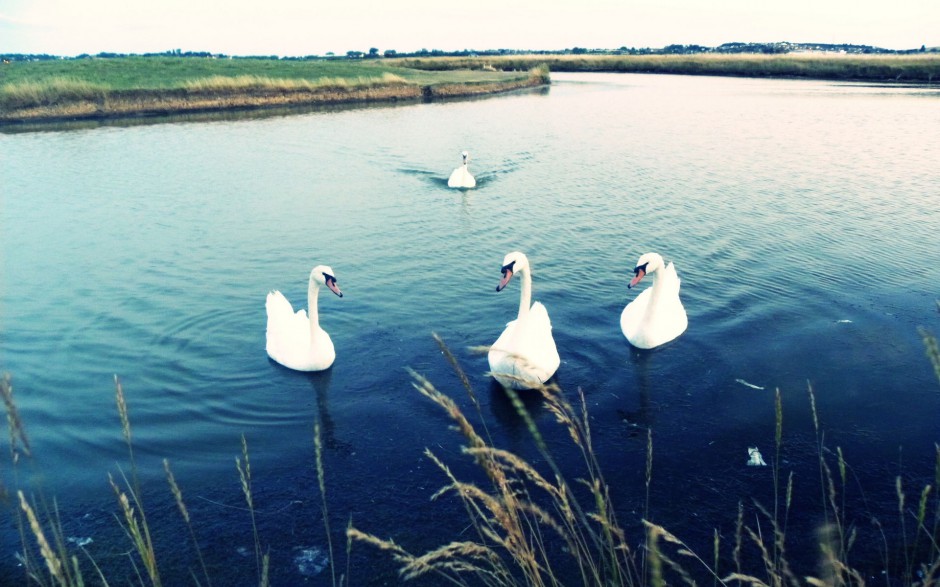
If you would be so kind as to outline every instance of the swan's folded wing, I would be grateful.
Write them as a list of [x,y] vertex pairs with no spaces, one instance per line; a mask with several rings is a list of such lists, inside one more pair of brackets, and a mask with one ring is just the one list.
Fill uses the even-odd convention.
[[667,267],[667,273],[669,277],[670,294],[668,298],[669,304],[668,309],[672,324],[671,329],[681,334],[686,328],[688,324],[687,315],[679,295],[681,281],[678,276],[673,263],[670,263]]
[[551,322],[546,308],[539,302],[534,302],[525,320],[525,326],[521,334],[523,338],[519,342],[525,345],[520,347],[525,349],[525,354],[533,364],[548,374],[543,380],[551,377],[560,364],[560,359],[553,336]]
[[651,296],[652,287],[643,291],[631,302],[627,304],[622,313],[621,318],[621,327],[625,336],[629,339],[635,336],[645,315]]
[[678,296],[681,281],[677,274],[674,263],[670,262],[666,267],[664,271],[663,279],[666,293]]
[[269,354],[278,355],[289,352],[293,349],[307,348],[309,344],[309,324],[305,310],[301,309],[295,313],[290,303],[282,293],[276,290],[269,293],[266,300],[267,323],[266,332],[266,347]]
[[517,320],[512,320],[506,324],[506,326],[503,331],[494,343],[493,342],[492,348],[502,351],[510,352],[514,352],[512,341],[514,337],[514,332],[517,324]]
[[530,311],[526,317],[526,321],[530,324],[529,328],[538,331],[550,333],[552,328],[550,319],[546,307],[541,303],[536,301],[532,305]]
[[294,313],[293,309],[290,303],[282,293],[277,290],[272,290],[267,296],[265,305],[266,309],[268,329],[280,327],[279,325],[289,322]]

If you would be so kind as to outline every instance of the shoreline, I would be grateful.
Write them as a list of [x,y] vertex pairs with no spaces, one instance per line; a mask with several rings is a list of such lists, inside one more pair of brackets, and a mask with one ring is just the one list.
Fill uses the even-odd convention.
[[0,112],[0,129],[25,125],[85,121],[101,121],[192,114],[232,112],[275,109],[290,107],[368,104],[429,101],[438,99],[486,96],[547,85],[546,81],[536,77],[498,82],[444,83],[429,85],[407,84],[381,84],[361,87],[284,90],[246,90],[221,93],[202,93],[183,90],[132,90],[105,92],[94,98],[79,99],[61,103],[18,108]]
[[814,55],[810,54],[668,55],[540,55],[475,57],[392,58],[374,62],[282,62],[262,60],[216,60],[193,58],[137,58],[97,59],[0,66],[0,131],[58,123],[131,120],[176,115],[254,112],[300,107],[375,105],[490,96],[521,89],[550,86],[550,72],[627,73],[711,76],[765,79],[796,79],[934,88],[940,79],[940,53],[919,55]]
[[931,53],[912,55],[826,55],[798,53],[777,55],[759,54],[679,54],[657,55],[564,55],[504,56],[489,58],[444,57],[440,58],[400,58],[389,62],[399,67],[433,71],[487,67],[504,71],[524,70],[538,64],[546,65],[551,72],[655,73],[681,75],[704,75],[783,79],[810,79],[814,80],[932,85],[940,81],[940,54]]

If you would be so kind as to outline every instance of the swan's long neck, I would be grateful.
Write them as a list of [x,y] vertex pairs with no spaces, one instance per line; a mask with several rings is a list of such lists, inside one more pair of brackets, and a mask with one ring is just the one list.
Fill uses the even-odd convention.
[[311,341],[315,340],[315,334],[320,329],[318,321],[318,304],[319,284],[311,279],[308,286],[308,297],[307,310],[309,321],[311,337]]
[[521,318],[528,314],[531,306],[531,298],[532,280],[528,269],[526,268],[519,271],[522,284],[520,295],[520,303],[519,307],[518,318]]
[[657,307],[660,303],[663,297],[664,290],[662,281],[658,278],[658,269],[649,274],[652,279],[653,283],[651,287],[650,301],[649,301],[646,312],[647,317],[650,317],[654,315]]

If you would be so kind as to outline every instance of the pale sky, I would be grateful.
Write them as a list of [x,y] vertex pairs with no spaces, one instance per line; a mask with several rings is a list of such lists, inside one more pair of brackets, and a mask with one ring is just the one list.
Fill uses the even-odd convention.
[[719,45],[728,42],[806,42],[859,44],[898,49],[940,46],[940,0],[733,0],[480,0],[465,2],[440,0],[67,0],[0,0],[0,53],[44,53],[67,56],[104,52],[127,53],[161,52],[172,49],[243,55],[299,56],[376,49],[383,51],[518,49],[552,50],[570,48],[662,47],[669,44]]

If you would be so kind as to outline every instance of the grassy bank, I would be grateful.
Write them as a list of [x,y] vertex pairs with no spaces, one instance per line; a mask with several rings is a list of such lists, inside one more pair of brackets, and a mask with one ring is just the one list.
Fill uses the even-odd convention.
[[531,73],[484,70],[418,70],[386,64],[380,61],[288,61],[257,59],[220,59],[153,57],[112,58],[10,63],[0,67],[0,124],[8,123],[91,118],[102,118],[340,103],[430,99],[437,97],[466,96],[495,93],[548,83],[546,70]]
[[902,55],[852,55],[794,53],[776,55],[754,54],[623,55],[528,55],[479,58],[446,57],[438,58],[414,58],[387,60],[386,63],[408,68],[429,70],[464,69],[524,71],[536,64],[544,63],[554,72],[597,72],[654,73],[779,78],[795,78],[848,81],[922,83],[937,83],[940,79],[940,54]]
[[208,112],[325,104],[383,102],[483,95],[550,83],[548,72],[585,72],[655,73],[773,78],[793,78],[882,83],[932,84],[940,80],[940,54],[873,55],[791,54],[775,55],[755,54],[633,55],[530,55],[475,57],[440,57],[363,60],[321,60],[231,59],[163,57],[98,58],[7,63],[0,66],[0,124]]

